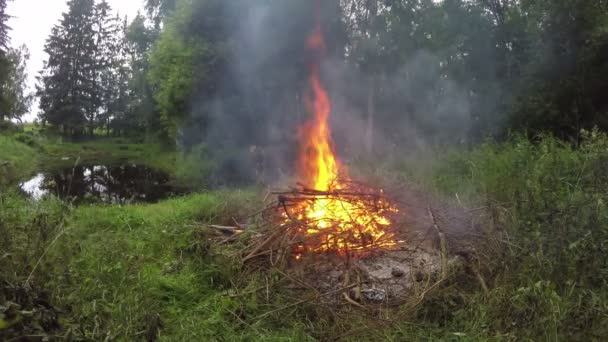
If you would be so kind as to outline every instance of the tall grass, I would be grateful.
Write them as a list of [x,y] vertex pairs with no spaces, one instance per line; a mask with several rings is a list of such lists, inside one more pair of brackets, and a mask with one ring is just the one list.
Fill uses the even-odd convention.
[[14,138],[9,136],[0,135],[0,187],[3,186],[17,179],[34,171],[37,163],[37,153],[35,149],[23,143],[18,141]]
[[446,194],[459,194],[470,201],[497,204],[508,241],[505,245],[506,257],[496,262],[492,290],[487,296],[476,294],[466,299],[465,304],[451,315],[452,329],[471,332],[476,336],[498,336],[550,340],[579,340],[600,339],[608,335],[608,191],[608,136],[595,132],[584,132],[585,139],[580,146],[574,146],[550,137],[540,137],[535,143],[522,138],[515,138],[508,144],[487,143],[469,153],[454,155],[434,173],[433,184]]

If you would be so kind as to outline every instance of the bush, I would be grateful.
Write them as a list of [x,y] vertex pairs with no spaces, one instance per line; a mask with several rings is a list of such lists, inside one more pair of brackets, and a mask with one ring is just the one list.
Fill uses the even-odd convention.
[[605,336],[608,310],[608,230],[608,135],[595,131],[583,131],[584,140],[578,147],[549,136],[542,136],[535,143],[518,136],[505,144],[488,143],[468,153],[453,155],[434,175],[435,185],[445,192],[473,201],[495,203],[505,213],[499,218],[509,240],[506,258],[497,258],[495,269],[495,287],[488,297],[476,296],[453,322],[460,322],[461,328],[475,322],[475,329],[485,326],[493,333],[513,333],[520,338],[543,339],[555,339],[562,337],[591,340]]
[[2,185],[9,183],[29,174],[29,173],[33,172],[37,162],[37,155],[35,150],[28,146],[18,141],[14,138],[0,135],[0,190]]
[[211,161],[206,145],[196,145],[190,152],[182,154],[177,162],[176,177],[178,183],[191,187],[197,187],[201,188],[210,185],[210,177],[216,168],[215,164]]
[[24,133],[20,133],[14,136],[15,140],[24,144],[28,146],[36,148],[39,147],[38,141],[36,139],[33,135]]
[[7,134],[14,134],[20,132],[21,132],[21,128],[16,124],[10,121],[6,121],[0,120],[0,133]]

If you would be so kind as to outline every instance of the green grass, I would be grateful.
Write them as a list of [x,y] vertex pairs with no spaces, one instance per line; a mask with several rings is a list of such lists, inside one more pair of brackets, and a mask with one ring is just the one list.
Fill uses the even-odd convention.
[[156,336],[165,341],[215,340],[288,341],[329,340],[350,331],[370,326],[345,340],[419,341],[558,340],[601,340],[608,335],[608,236],[608,137],[592,131],[583,144],[575,147],[546,136],[533,143],[518,137],[504,144],[488,143],[468,152],[448,153],[438,161],[426,163],[424,173],[401,167],[383,172],[413,178],[449,198],[455,198],[456,192],[464,203],[488,206],[489,221],[501,242],[496,250],[484,251],[482,272],[490,289],[485,294],[473,277],[453,277],[432,292],[414,310],[382,312],[384,318],[400,318],[394,324],[378,329],[356,309],[340,311],[338,316],[312,305],[302,305],[259,318],[263,314],[292,302],[288,291],[276,285],[269,299],[255,292],[239,297],[229,296],[235,282],[243,289],[256,289],[264,286],[265,277],[276,280],[279,275],[270,273],[243,274],[237,256],[243,245],[215,246],[208,241],[210,233],[204,223],[228,224],[255,208],[257,195],[254,191],[205,193],[174,199],[151,205],[112,206],[95,205],[72,208],[53,200],[33,204],[15,195],[1,195],[0,228],[4,237],[0,255],[12,255],[2,259],[3,277],[10,282],[19,283],[30,274],[37,260],[42,260],[33,277],[34,284],[49,290],[53,305],[62,309],[62,330],[58,332],[92,340],[140,340]]
[[144,164],[171,174],[175,174],[178,153],[172,150],[163,148],[161,144],[153,143],[135,143],[131,142],[127,139],[120,138],[108,139],[104,138],[79,143],[55,141],[44,144],[45,156],[44,164],[51,167],[63,166],[73,164],[75,160],[79,159],[81,163],[93,163],[98,162],[109,163],[124,162]]
[[0,186],[5,185],[25,175],[31,174],[36,168],[38,157],[37,151],[33,148],[25,144],[18,141],[12,137],[0,135]]
[[488,295],[476,294],[466,297],[465,305],[459,307],[449,314],[451,326],[458,330],[480,336],[491,334],[503,334],[514,339],[549,340],[583,340],[600,339],[608,334],[608,244],[608,168],[608,136],[597,132],[585,132],[585,139],[580,146],[574,146],[550,137],[541,137],[533,143],[523,138],[515,138],[507,144],[486,143],[470,152],[446,156],[446,161],[436,168],[429,183],[445,195],[454,198],[456,193],[464,202],[490,205],[493,221],[502,232],[500,238],[507,240],[503,253],[491,265],[493,287]]
[[0,135],[0,184],[7,185],[26,178],[36,171],[70,168],[77,162],[81,164],[101,164],[108,165],[130,163],[145,165],[167,173],[172,179],[174,185],[186,188],[201,189],[208,185],[208,177],[215,166],[210,160],[205,149],[199,146],[188,153],[177,152],[174,148],[167,148],[162,143],[144,142],[136,142],[128,138],[97,138],[80,142],[64,141],[61,137],[38,134],[34,126],[28,126],[23,129],[29,133],[19,133]]
[[[81,142],[63,142],[59,137],[49,137],[33,134],[20,133],[11,135],[0,135],[0,184],[8,184],[25,178],[40,169],[48,170],[71,167],[77,161],[81,164],[90,164],[101,163],[106,164],[129,163],[142,164],[165,172],[176,179],[177,172],[183,173],[184,167],[179,167],[183,158],[176,150],[164,148],[160,143],[135,143],[125,138],[103,138]],[[187,186],[190,179],[184,178],[183,184]]]
[[[67,221],[55,220],[55,227],[45,240],[31,230],[26,233],[11,231],[14,236],[32,236],[38,241],[35,253],[17,249],[19,239],[5,249],[19,252],[23,263],[33,265],[48,245],[53,246],[33,278],[34,283],[47,285],[55,304],[70,313],[62,318],[65,330],[71,329],[82,338],[93,340],[141,340],[150,335],[169,341],[266,339],[275,340],[302,340],[305,335],[301,329],[283,329],[272,326],[243,327],[234,315],[240,309],[241,303],[224,295],[240,268],[234,260],[212,250],[206,239],[208,233],[202,224],[206,222],[229,224],[231,219],[253,209],[246,203],[253,203],[254,191],[200,194],[171,200],[156,205],[110,206],[95,206],[81,207],[62,212],[52,211],[53,218],[66,217]],[[10,207],[12,214],[0,217],[20,228],[31,222],[26,211],[54,207],[58,202],[40,203],[38,209],[29,209],[29,204],[13,196],[4,196],[5,209]],[[21,269],[14,264],[11,281],[21,281],[31,272],[31,268]],[[57,244],[51,245],[55,236],[59,236]]]

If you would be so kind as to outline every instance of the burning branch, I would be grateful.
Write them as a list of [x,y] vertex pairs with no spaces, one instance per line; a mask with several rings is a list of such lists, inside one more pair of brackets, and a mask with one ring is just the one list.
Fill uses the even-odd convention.
[[326,252],[349,257],[354,254],[367,253],[376,250],[394,248],[397,244],[394,234],[391,230],[392,216],[398,213],[397,209],[381,190],[373,189],[360,183],[348,182],[349,187],[323,191],[301,188],[283,192],[274,192],[278,197],[277,205],[264,215],[270,226],[276,227],[259,237],[257,244],[243,258],[244,263],[262,255],[277,255],[286,256],[298,260],[306,255]]

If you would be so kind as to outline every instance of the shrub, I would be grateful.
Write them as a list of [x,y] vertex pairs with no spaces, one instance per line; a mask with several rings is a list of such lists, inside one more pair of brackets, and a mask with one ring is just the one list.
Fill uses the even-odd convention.
[[0,133],[7,134],[13,134],[17,133],[21,131],[21,128],[16,124],[10,121],[6,121],[0,120]]
[[214,163],[210,159],[209,154],[205,145],[197,145],[188,153],[181,155],[177,163],[176,176],[177,181],[181,184],[193,187],[203,187],[209,185],[209,178],[216,168]]
[[[594,131],[583,131],[583,141],[578,145],[566,143],[550,136],[541,136],[535,143],[519,136],[504,144],[488,143],[467,153],[452,155],[435,173],[434,180],[437,187],[450,194],[457,193],[471,201],[497,204],[505,214],[500,219],[508,237],[507,256],[496,263],[494,286],[489,298],[481,296],[469,302],[461,316],[452,322],[476,323],[475,330],[482,326],[491,327],[493,332],[510,333],[527,338],[555,339],[559,336],[574,336],[578,339],[594,339],[602,336],[608,313],[608,289],[605,281],[608,277],[608,192],[608,135]],[[594,305],[589,305],[589,295],[594,299]]]
[[35,137],[32,135],[24,133],[20,133],[14,136],[15,140],[24,144],[31,147],[39,147],[39,145]]

